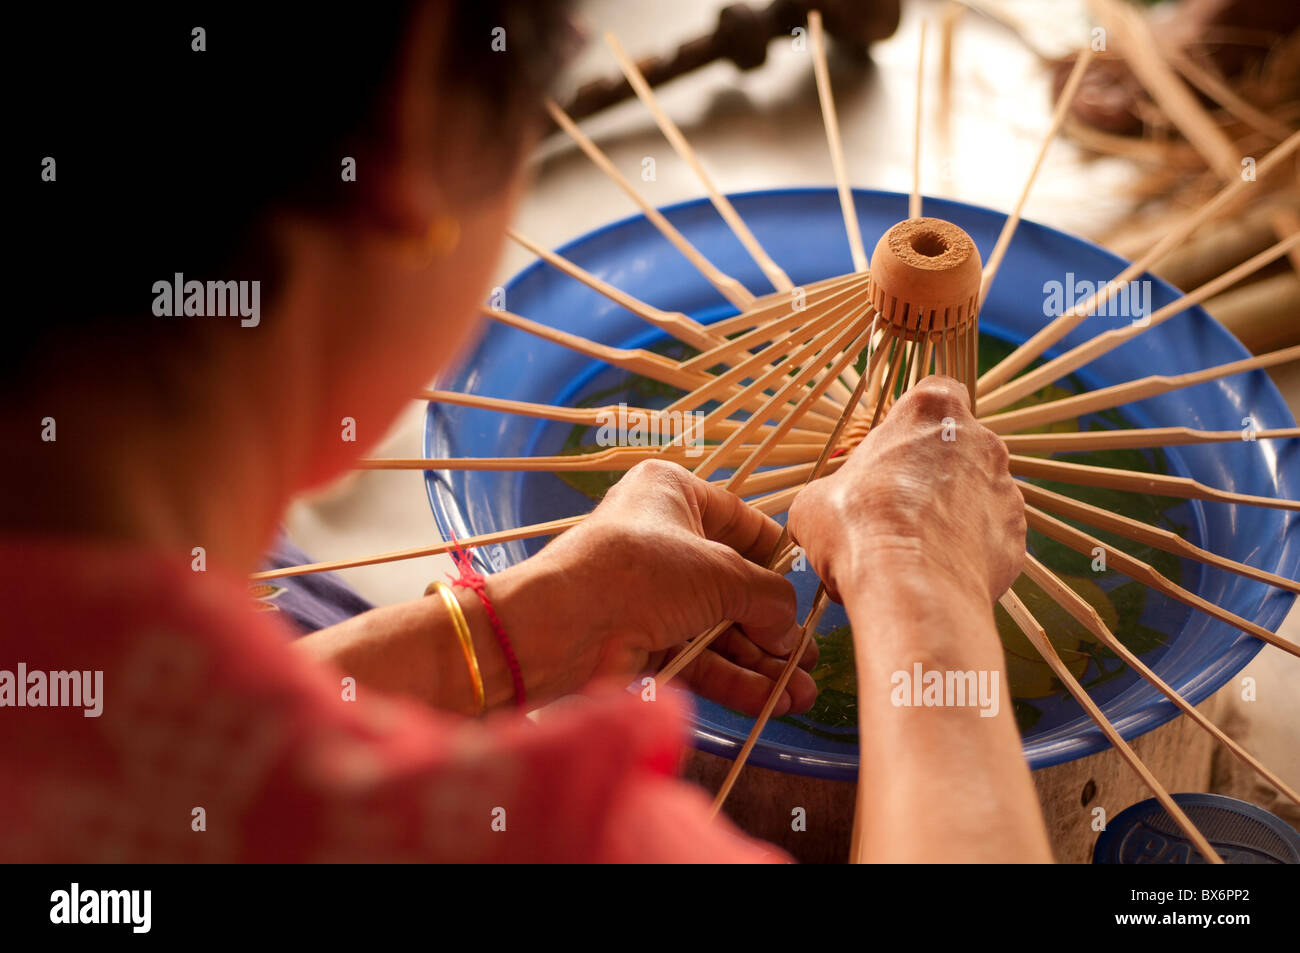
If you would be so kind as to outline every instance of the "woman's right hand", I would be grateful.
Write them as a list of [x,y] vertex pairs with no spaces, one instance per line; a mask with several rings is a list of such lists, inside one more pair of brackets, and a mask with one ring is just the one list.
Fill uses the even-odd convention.
[[971,415],[967,389],[950,377],[926,377],[903,396],[835,474],[813,482],[799,494],[789,512],[789,529],[834,597],[887,561],[916,572],[936,574],[989,600],[997,599],[1017,577],[1024,558],[1026,526],[1022,498],[1009,474],[1006,444]]

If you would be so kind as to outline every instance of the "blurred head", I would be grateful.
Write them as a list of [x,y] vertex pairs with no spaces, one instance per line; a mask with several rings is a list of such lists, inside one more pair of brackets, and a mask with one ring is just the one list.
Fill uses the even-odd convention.
[[[521,183],[523,157],[540,127],[541,100],[571,39],[557,0],[386,1],[345,9],[278,6],[134,13],[115,4],[86,16],[49,5],[9,31],[44,69],[19,95],[31,130],[23,132],[20,291],[28,294],[3,376],[7,399],[71,418],[129,408],[144,426],[179,431],[240,415],[255,447],[276,446],[286,491],[329,479],[381,436],[405,401],[460,349],[475,323]],[[340,439],[344,417],[355,419],[356,442]]]

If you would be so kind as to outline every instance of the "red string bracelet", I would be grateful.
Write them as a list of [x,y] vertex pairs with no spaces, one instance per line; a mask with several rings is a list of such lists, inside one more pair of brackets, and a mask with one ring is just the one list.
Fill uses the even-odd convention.
[[451,555],[461,575],[454,577],[449,573],[448,578],[453,586],[464,586],[474,591],[482,603],[496,638],[504,654],[513,683],[516,708],[524,709],[526,700],[525,686],[522,670],[510,640],[486,592],[486,578],[473,567],[471,554],[465,551],[453,534],[452,541],[454,549]]

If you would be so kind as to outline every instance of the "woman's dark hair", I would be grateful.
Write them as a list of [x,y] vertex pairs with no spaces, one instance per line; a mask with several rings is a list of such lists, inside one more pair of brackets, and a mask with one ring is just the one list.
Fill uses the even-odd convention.
[[[30,63],[25,83],[9,92],[19,109],[19,215],[14,234],[27,260],[17,272],[31,299],[6,355],[12,372],[58,336],[110,329],[114,319],[149,315],[151,282],[180,272],[198,279],[245,279],[274,272],[264,229],[271,214],[287,210],[335,219],[358,214],[357,199],[366,190],[342,181],[343,158],[357,158],[357,178],[383,176],[385,106],[416,3],[369,0],[356,4],[169,5],[143,11],[118,3],[81,11],[58,4],[34,4],[6,32]],[[570,40],[563,2],[556,0],[428,0],[444,19],[436,78],[445,140],[438,148],[449,164],[474,171],[473,187],[491,191],[514,162]]]

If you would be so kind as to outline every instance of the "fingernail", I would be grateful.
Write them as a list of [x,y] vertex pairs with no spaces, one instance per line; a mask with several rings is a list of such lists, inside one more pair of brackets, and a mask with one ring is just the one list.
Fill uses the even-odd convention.
[[801,629],[796,625],[791,627],[783,638],[780,643],[780,648],[783,654],[787,655],[796,649],[801,638]]

